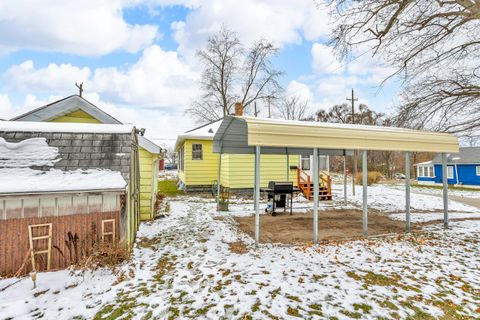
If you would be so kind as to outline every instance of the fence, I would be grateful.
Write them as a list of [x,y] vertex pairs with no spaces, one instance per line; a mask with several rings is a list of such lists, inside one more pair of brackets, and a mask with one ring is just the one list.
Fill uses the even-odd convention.
[[[120,210],[108,212],[97,212],[85,214],[76,214],[61,216],[54,216],[8,219],[4,220],[0,219],[0,274],[8,276],[15,274],[26,260],[25,266],[22,271],[22,275],[27,274],[33,269],[30,254],[30,238],[40,238],[33,243],[34,251],[40,251],[48,249],[48,238],[44,236],[51,232],[51,247],[50,270],[63,269],[82,258],[89,255],[94,244],[102,239],[107,239],[117,241],[119,237]],[[42,253],[35,256],[36,271],[47,271],[48,253]],[[31,226],[42,225],[32,230]],[[32,235],[28,234],[31,228]],[[48,224],[51,224],[51,231],[49,228]]]

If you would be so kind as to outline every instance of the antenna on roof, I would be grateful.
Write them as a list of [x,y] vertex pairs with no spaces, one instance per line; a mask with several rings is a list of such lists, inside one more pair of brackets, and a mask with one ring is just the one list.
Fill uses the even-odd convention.
[[81,98],[84,90],[83,87],[83,82],[79,84],[75,83],[76,86],[79,90],[79,95]]

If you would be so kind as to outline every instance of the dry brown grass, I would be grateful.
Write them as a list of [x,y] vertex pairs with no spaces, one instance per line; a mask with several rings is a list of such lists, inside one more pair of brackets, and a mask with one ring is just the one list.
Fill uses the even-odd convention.
[[[378,183],[383,177],[383,176],[380,172],[376,171],[369,171],[367,175],[367,185],[369,185],[369,186],[375,183]],[[362,172],[358,172],[360,173],[357,173],[356,178],[355,177],[356,184],[361,184],[363,183]]]
[[95,247],[91,255],[79,262],[78,264],[79,268],[93,270],[100,268],[109,268],[114,269],[121,263],[130,259],[130,252],[127,245],[123,243],[114,244],[103,242],[99,242]]
[[239,254],[244,254],[248,252],[247,246],[242,242],[240,241],[235,242],[229,243],[229,248],[231,252]]

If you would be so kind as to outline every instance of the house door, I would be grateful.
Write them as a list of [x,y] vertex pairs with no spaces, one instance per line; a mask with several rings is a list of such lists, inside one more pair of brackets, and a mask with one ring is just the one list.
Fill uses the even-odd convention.
[[[300,167],[301,169],[311,176],[311,174],[313,166],[313,156],[307,155],[303,155],[301,156]],[[320,155],[319,158],[319,172],[323,171],[329,173],[329,157],[327,156]]]

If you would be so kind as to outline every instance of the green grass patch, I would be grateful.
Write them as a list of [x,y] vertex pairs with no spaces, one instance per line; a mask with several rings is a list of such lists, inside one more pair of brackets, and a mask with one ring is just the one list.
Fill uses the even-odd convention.
[[159,180],[158,183],[158,192],[163,195],[167,197],[173,197],[186,194],[181,190],[178,190],[177,185],[177,181],[175,180]]
[[[453,186],[449,185],[448,188],[450,190],[469,191],[476,191],[480,193],[480,189],[472,187],[468,187],[464,186],[460,187],[461,186]],[[415,188],[420,188],[435,189],[439,189],[439,190],[443,189],[443,186],[431,185],[412,184],[411,186]]]

